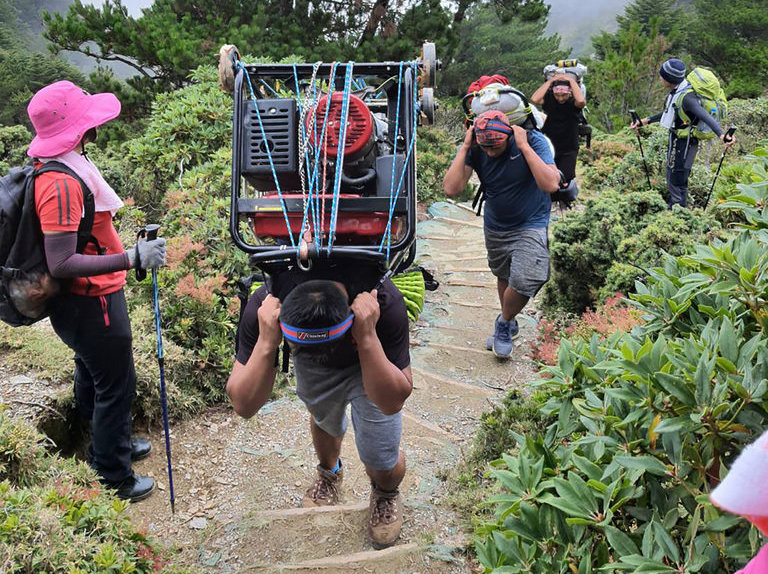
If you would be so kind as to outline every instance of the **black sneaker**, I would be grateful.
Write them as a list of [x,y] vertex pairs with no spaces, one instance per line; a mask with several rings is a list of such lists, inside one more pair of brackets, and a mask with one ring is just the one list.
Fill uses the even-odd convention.
[[150,477],[137,475],[134,471],[130,476],[124,480],[116,483],[106,481],[102,481],[105,486],[116,491],[115,494],[118,498],[132,502],[137,502],[146,499],[152,493],[155,488],[155,483],[154,479]]
[[[151,452],[152,448],[151,442],[147,439],[140,437],[131,437],[131,461],[134,462],[142,460],[148,457]],[[86,460],[91,464],[93,460],[93,450],[92,443],[89,443],[86,452]]]
[[152,446],[149,440],[141,437],[131,437],[131,458],[132,462],[142,460],[148,457],[152,449]]

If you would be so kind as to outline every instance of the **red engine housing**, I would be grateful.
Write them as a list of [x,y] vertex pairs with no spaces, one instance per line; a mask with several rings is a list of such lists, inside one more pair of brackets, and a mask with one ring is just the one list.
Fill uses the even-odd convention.
[[[305,125],[311,144],[333,158],[337,157],[340,142],[343,96],[342,92],[336,92],[331,95],[331,103],[328,107],[328,95],[321,97],[316,107],[308,112],[305,121]],[[363,100],[350,93],[344,153],[345,160],[353,160],[367,155],[374,143],[374,122],[371,112]],[[321,139],[322,127],[327,121],[326,130],[321,142],[317,145],[315,138]]]

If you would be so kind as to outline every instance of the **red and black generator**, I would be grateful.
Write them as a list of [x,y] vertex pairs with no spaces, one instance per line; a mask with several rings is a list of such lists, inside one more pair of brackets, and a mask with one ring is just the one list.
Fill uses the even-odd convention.
[[[234,97],[230,232],[237,247],[250,254],[252,263],[259,267],[295,263],[304,266],[321,257],[367,260],[388,268],[409,266],[415,254],[416,202],[417,198],[415,132],[418,122],[431,123],[434,117],[434,76],[439,66],[432,43],[425,43],[421,57],[413,62],[285,64],[243,64],[234,51],[231,61],[234,78]],[[301,239],[309,239],[300,253]]]

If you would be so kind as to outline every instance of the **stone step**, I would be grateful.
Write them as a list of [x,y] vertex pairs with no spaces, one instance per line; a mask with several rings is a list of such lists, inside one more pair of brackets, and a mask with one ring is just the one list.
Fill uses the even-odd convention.
[[[394,546],[381,550],[374,550],[367,537],[368,502],[349,505],[306,509],[302,508],[257,512],[241,521],[239,525],[238,559],[241,566],[240,571],[271,572],[289,571],[310,572],[316,571],[339,572],[424,572],[425,564],[430,563],[429,572],[466,571],[456,569],[462,561],[459,557],[450,562],[430,557],[430,549],[443,533],[432,531],[438,512],[419,505],[404,502],[404,524],[401,537]],[[444,543],[437,543],[436,547],[451,548]]]
[[359,573],[372,574],[412,574],[420,572],[441,573],[463,573],[469,571],[459,561],[448,563],[432,558],[428,550],[414,543],[410,543],[379,550],[370,550],[298,562],[266,565],[246,568],[240,572],[289,572],[299,574],[328,573],[351,574]]

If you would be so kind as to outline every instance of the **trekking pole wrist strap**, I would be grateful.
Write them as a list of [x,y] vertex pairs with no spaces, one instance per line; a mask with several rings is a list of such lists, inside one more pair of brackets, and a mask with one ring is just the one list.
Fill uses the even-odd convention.
[[137,281],[143,281],[146,277],[146,270],[142,268],[139,246],[138,241],[134,247],[134,266],[135,274]]

